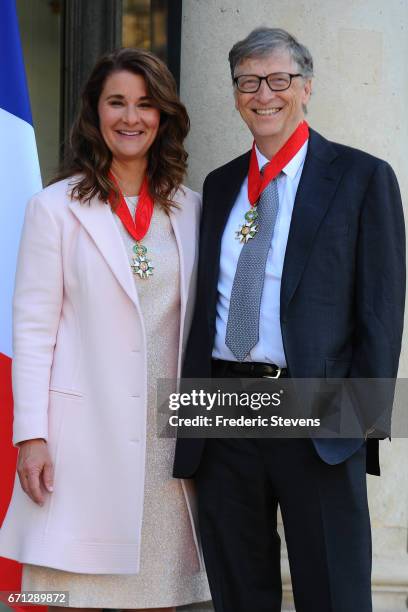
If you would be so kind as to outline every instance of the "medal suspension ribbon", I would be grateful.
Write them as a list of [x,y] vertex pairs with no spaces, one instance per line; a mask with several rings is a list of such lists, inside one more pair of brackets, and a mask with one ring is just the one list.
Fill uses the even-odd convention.
[[273,157],[267,165],[262,176],[260,172],[255,147],[255,140],[252,147],[248,177],[248,198],[251,206],[255,206],[258,201],[261,194],[266,187],[273,179],[277,177],[282,170],[297,153],[309,137],[309,128],[306,121],[302,121],[286,142]]
[[[154,207],[153,199],[149,193],[147,176],[144,177],[140,192],[134,221],[132,217],[124,197],[112,172],[109,172],[109,179],[114,182],[119,192],[119,203],[115,210],[115,212],[122,222],[129,234],[138,242],[143,239],[149,229]],[[116,202],[114,193],[111,193],[108,199],[113,206]]]

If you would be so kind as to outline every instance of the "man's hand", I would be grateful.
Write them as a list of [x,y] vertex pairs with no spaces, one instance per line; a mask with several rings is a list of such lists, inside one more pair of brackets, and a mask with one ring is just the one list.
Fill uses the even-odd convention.
[[19,443],[19,452],[17,466],[17,470],[22,488],[27,495],[36,503],[42,506],[45,498],[44,494],[47,490],[50,494],[53,490],[53,465],[49,453],[46,441],[42,439],[33,439]]

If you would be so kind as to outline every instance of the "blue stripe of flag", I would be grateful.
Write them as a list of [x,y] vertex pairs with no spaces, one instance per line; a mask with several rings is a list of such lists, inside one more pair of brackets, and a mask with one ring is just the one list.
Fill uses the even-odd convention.
[[19,117],[32,125],[32,119],[22,51],[19,30],[15,0],[1,0],[0,5],[0,107],[9,112]]

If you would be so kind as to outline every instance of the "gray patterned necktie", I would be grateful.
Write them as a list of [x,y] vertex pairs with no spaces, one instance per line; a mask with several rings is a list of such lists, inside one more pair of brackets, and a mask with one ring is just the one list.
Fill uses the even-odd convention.
[[259,337],[259,327],[260,307],[264,281],[266,262],[276,222],[279,206],[277,179],[273,179],[267,186],[261,194],[257,208],[258,216],[257,220],[258,230],[254,237],[243,245],[237,264],[230,300],[225,342],[238,361],[243,361],[253,347],[257,344]]

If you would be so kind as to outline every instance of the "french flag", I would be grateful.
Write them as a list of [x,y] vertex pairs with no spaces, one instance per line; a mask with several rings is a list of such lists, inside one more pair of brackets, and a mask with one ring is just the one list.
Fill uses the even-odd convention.
[[[23,59],[15,0],[1,0],[0,7],[0,182],[1,186],[0,205],[0,526],[2,522],[10,500],[14,478],[17,453],[12,444],[12,402],[11,379],[12,340],[11,334],[12,322],[12,296],[19,241],[26,203],[30,197],[41,189],[41,178]],[[20,590],[21,578],[21,565],[0,557],[0,591]]]

